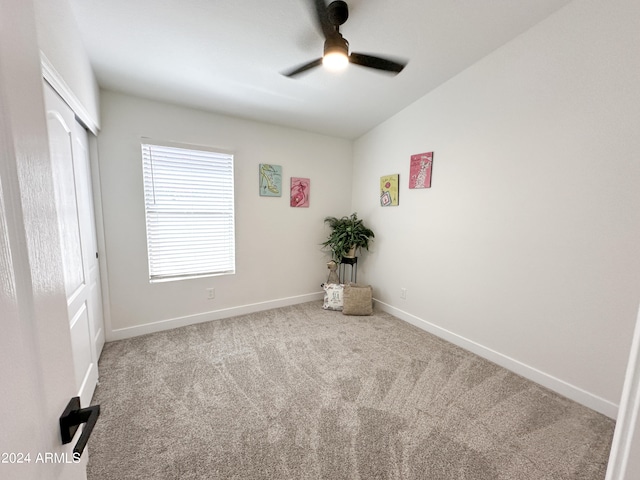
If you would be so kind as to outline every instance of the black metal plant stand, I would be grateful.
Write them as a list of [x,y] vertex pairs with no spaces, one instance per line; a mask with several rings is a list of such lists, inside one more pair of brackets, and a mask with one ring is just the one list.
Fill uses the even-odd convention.
[[339,266],[339,275],[340,283],[345,284],[345,272],[346,268],[345,265],[351,265],[351,274],[350,283],[357,283],[357,263],[358,257],[354,257],[352,258],[342,258],[341,262]]

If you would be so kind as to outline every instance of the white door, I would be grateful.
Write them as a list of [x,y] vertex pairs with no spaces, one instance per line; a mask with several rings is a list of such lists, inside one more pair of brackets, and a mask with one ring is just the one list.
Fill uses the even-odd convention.
[[64,286],[51,168],[48,147],[38,48],[32,1],[0,0],[0,67],[0,396],[0,478],[27,480],[85,480],[86,452],[79,463],[73,462],[72,451],[77,439],[66,445],[62,444],[58,420],[70,399],[76,395]]
[[640,310],[636,322],[625,379],[609,460],[607,472],[605,480],[640,479],[640,473]]
[[78,197],[81,222],[81,241],[85,268],[87,273],[89,292],[88,299],[91,341],[97,361],[100,357],[105,341],[103,311],[96,232],[90,164],[88,137],[88,131],[76,120],[74,126],[74,151],[79,175],[76,179],[76,188]]
[[98,266],[89,165],[87,133],[77,121],[73,112],[55,91],[45,81],[45,102],[47,113],[47,125],[61,243],[67,301],[76,383],[82,407],[89,404],[98,380],[98,359],[104,340]]

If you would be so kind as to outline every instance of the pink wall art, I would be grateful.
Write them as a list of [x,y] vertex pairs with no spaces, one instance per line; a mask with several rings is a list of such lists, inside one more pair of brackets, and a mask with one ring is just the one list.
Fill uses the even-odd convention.
[[308,178],[291,177],[291,183],[290,206],[293,207],[309,207],[310,179]]
[[433,152],[425,152],[427,153],[416,154],[411,156],[410,164],[409,187],[411,189],[431,188],[431,178],[433,158]]

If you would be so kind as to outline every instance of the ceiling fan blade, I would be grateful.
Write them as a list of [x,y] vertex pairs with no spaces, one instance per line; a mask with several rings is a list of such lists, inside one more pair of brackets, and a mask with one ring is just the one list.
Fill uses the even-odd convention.
[[407,62],[400,63],[399,61],[392,60],[360,53],[351,53],[349,57],[350,64],[351,63],[366,67],[372,68],[397,74],[403,70],[407,63]]
[[285,77],[293,77],[298,75],[310,69],[322,65],[322,57],[297,67],[290,71],[282,73]]
[[329,17],[327,6],[324,0],[312,0],[314,4],[316,14],[316,18],[319,26],[326,40],[335,34],[335,28],[331,24]]

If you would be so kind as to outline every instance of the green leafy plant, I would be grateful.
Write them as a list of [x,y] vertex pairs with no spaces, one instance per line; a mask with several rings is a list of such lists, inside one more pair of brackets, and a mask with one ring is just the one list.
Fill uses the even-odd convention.
[[330,226],[332,230],[327,240],[322,243],[323,247],[331,251],[332,259],[340,263],[344,257],[348,257],[352,247],[368,249],[370,240],[375,236],[373,231],[364,225],[363,221],[357,218],[357,214],[353,212],[350,216],[346,216],[339,218],[328,216],[323,221]]

